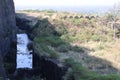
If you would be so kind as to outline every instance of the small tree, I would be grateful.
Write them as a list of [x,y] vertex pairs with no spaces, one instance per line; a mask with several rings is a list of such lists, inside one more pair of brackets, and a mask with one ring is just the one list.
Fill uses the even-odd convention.
[[119,19],[120,13],[120,3],[116,3],[113,8],[108,14],[107,16],[107,20],[111,25],[112,23],[113,33],[113,38],[116,39],[117,38],[116,34],[116,30],[117,30],[116,24]]
[[120,11],[120,3],[114,5],[113,14],[113,23],[114,35],[114,39],[116,39],[116,31],[117,27],[116,29],[116,23],[118,19]]

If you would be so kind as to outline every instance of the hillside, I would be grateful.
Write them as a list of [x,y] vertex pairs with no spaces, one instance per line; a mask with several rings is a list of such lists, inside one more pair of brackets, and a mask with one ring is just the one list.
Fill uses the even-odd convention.
[[[57,59],[58,60],[62,63],[67,65],[69,68],[64,79],[67,80],[95,80],[120,80],[120,77],[116,76],[120,74],[120,62],[119,64],[120,58],[119,52],[120,48],[120,41],[119,37],[120,33],[119,26],[120,26],[119,21],[119,16],[117,23],[116,23],[112,25],[110,20],[111,18],[109,14],[107,14],[100,16],[93,14],[86,15],[86,14],[62,12],[49,11],[34,11],[26,10],[24,11],[19,11],[15,12],[17,13],[16,15],[18,19],[25,20],[19,24],[23,25],[22,24],[26,27],[22,27],[18,25],[18,27],[24,30],[28,33],[30,37],[33,41],[34,45],[33,45],[35,53],[40,56],[45,56]],[[116,24],[116,27],[112,26]]]

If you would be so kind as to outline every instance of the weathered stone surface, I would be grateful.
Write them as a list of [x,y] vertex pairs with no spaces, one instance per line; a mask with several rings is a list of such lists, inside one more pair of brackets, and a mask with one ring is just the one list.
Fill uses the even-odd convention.
[[[3,80],[4,80],[6,76],[4,66],[3,68],[3,63],[1,55],[0,58],[0,80]],[[2,79],[2,78],[3,78],[4,79]]]
[[8,52],[10,48],[10,44],[16,40],[16,27],[15,16],[14,5],[13,0],[0,0],[0,54],[3,56]]
[[15,16],[14,5],[13,0],[0,0],[0,78],[5,78],[6,77],[5,72],[5,70],[3,66],[3,60],[5,55],[10,51],[10,47],[12,44],[12,43],[16,41],[16,29],[17,31],[16,27]]
[[33,62],[34,61],[33,65],[34,71],[33,70],[34,74],[38,75],[36,74],[41,74],[41,76],[46,78],[48,80],[64,80],[63,77],[65,74],[67,70],[67,66],[64,65],[57,60],[52,58],[47,57],[43,56],[45,57],[42,56],[40,57],[35,53],[32,55],[34,56],[33,60],[34,58]]

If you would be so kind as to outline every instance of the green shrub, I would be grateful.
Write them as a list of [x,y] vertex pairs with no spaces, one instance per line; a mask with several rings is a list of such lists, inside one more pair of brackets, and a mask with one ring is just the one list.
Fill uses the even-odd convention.
[[47,79],[43,79],[39,76],[34,76],[30,78],[27,78],[27,77],[22,80],[45,80]]
[[94,26],[92,22],[92,21],[89,20],[84,18],[80,19],[74,19],[74,18],[70,20],[73,25],[80,27],[93,27]]
[[73,36],[69,34],[64,34],[66,35],[62,35],[61,38],[62,39],[66,41],[67,42],[75,42],[79,41],[80,42],[84,42],[85,38],[83,35],[79,34]]
[[59,46],[56,48],[57,51],[62,52],[68,52],[70,50],[70,46],[66,44],[67,45],[64,44]]
[[77,46],[73,46],[71,49],[72,51],[79,52],[84,52],[83,48]]
[[34,47],[36,51],[38,55],[39,53],[39,56],[47,56],[52,57],[57,59],[58,57],[59,59],[59,55],[48,47],[46,44],[42,43],[36,43],[35,42]]
[[57,32],[58,33],[60,34],[58,35],[63,35],[67,33],[67,31],[66,26],[62,23],[60,24],[58,24],[55,28],[55,29]]
[[94,41],[100,41],[100,35],[94,35],[90,38]]
[[56,13],[58,11],[50,10],[42,10],[42,12],[52,13]]
[[111,75],[99,76],[101,75],[91,77],[91,78],[88,79],[90,80],[120,80],[120,76],[114,74],[113,76],[111,73]]
[[72,24],[78,26],[80,25],[80,20],[76,19],[71,19]]
[[59,45],[65,44],[67,43],[63,41],[63,40],[56,36],[50,36],[48,37],[36,37],[34,40],[34,42],[43,43],[50,45],[54,47],[61,46]]
[[89,78],[94,75],[96,74],[93,72],[92,73],[85,68],[84,67],[83,68],[81,64],[76,62],[72,59],[68,58],[70,59],[66,59],[65,62],[66,64],[70,66],[70,70],[68,70],[68,71],[64,78],[66,79],[64,80],[70,80],[68,79],[72,80],[70,79],[71,77],[74,78],[74,80],[90,80],[87,78]]
[[47,19],[42,19],[44,20],[38,20],[38,21],[34,27],[32,33],[34,36],[50,36],[56,34],[57,34],[57,33],[54,28],[51,24]]
[[105,75],[103,76],[92,71],[90,71],[82,66],[80,63],[76,62],[71,58],[67,58],[69,59],[65,59],[64,63],[68,65],[70,67],[67,72],[65,76],[64,77],[65,80],[120,80],[120,76],[116,75],[117,74],[111,75]]

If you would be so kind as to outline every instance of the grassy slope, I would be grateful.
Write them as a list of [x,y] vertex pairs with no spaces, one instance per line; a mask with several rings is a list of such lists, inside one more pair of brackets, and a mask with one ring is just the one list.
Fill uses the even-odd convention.
[[[100,24],[101,21],[97,19],[90,19],[92,20],[84,19],[64,19],[63,16],[68,15],[75,15],[72,13],[59,13],[46,11],[40,12],[30,12],[32,11],[26,13],[32,16],[36,14],[39,16],[36,16],[40,19],[38,23],[34,26],[37,27],[33,30],[32,34],[35,36],[34,43],[35,50],[39,55],[52,57],[55,58],[68,65],[71,67],[65,77],[66,80],[72,80],[72,78],[75,78],[75,80],[120,80],[120,77],[116,76],[118,75],[113,75],[101,76],[93,72],[89,71],[90,70],[95,71],[102,74],[110,74],[117,73],[117,71],[110,67],[113,67],[119,70],[120,69],[119,64],[119,39],[115,42],[114,42],[112,38],[113,34],[113,30],[107,27],[105,27],[105,24]],[[49,19],[42,19],[46,17]],[[81,14],[76,14],[79,15]],[[85,68],[82,67],[84,66]]]

